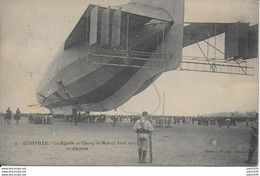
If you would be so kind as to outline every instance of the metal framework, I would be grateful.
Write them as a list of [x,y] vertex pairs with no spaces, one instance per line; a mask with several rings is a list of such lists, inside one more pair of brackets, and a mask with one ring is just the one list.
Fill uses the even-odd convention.
[[[206,43],[207,47],[206,52],[203,50],[198,41],[199,37],[195,34],[193,34],[192,37],[195,42],[203,55],[203,57],[187,56],[183,56],[183,58],[179,68],[180,71],[189,71],[204,72],[217,73],[228,74],[241,75],[254,76],[254,67],[248,67],[247,62],[248,61],[241,59],[243,58],[230,58],[226,59],[216,58],[216,52],[221,53],[225,57],[225,53],[216,47],[217,43],[216,39],[217,35],[215,35],[215,40],[213,45],[209,43],[209,39],[205,40],[202,40],[202,42]],[[214,57],[212,58],[209,57],[209,47],[213,48],[214,50]],[[218,26],[215,26],[215,32],[217,31],[216,27]]]
[[[230,58],[226,59],[222,58],[216,58],[217,52],[225,56],[224,52],[217,48],[217,24],[215,27],[214,45],[209,42],[209,39],[203,40],[196,34],[192,34],[192,38],[198,47],[203,56],[204,57],[187,56],[183,56],[182,61],[180,65],[178,70],[183,71],[189,71],[204,72],[215,73],[228,74],[241,75],[254,76],[254,67],[248,67],[247,61],[240,58]],[[153,69],[166,68],[166,62],[164,58],[167,54],[163,52],[158,54],[158,50],[155,52],[145,52],[135,51],[129,50],[128,46],[129,38],[128,40],[129,30],[129,16],[127,16],[127,27],[126,46],[126,50],[116,49],[111,49],[88,46],[86,48],[88,62],[94,64],[111,66],[122,67],[138,68]],[[209,57],[209,49],[210,47],[214,49],[214,57]],[[200,41],[206,43],[206,49],[203,49],[199,42]],[[162,51],[164,51],[164,27],[163,32]],[[149,66],[144,66],[143,63],[147,61],[150,62]],[[158,42],[156,47],[158,48]]]
[[252,67],[248,67],[246,61],[227,61],[223,59],[215,59],[209,58],[205,62],[205,58],[199,57],[184,56],[184,57],[181,64],[179,68],[180,71],[189,71],[206,72],[215,73],[230,74],[241,75],[254,76],[254,68]]
[[[144,52],[128,50],[108,49],[92,47],[88,47],[87,51],[88,61],[90,63],[94,64],[112,66],[123,67],[138,68],[153,69],[157,69],[161,67],[164,68],[165,62],[165,60],[163,60],[163,53]],[[144,66],[143,63],[147,61],[152,62],[151,66]],[[111,62],[112,59],[115,62]]]
[[[159,42],[158,43],[159,37],[157,34],[157,52],[147,52],[135,51],[131,50],[129,46],[130,24],[130,13],[126,14],[126,24],[123,29],[123,32],[127,32],[125,38],[123,38],[122,42],[119,46],[107,48],[108,47],[98,47],[93,45],[91,46],[87,41],[89,40],[86,40],[86,55],[88,62],[94,64],[111,66],[120,67],[141,68],[150,69],[166,68],[166,63],[164,59],[164,38],[165,36],[164,21],[160,20],[158,21],[162,21],[162,51],[161,53],[158,52],[158,48]],[[149,66],[143,64],[147,61],[149,61]],[[153,23],[153,24],[157,24],[158,23]],[[161,25],[161,22],[157,22],[160,23]]]

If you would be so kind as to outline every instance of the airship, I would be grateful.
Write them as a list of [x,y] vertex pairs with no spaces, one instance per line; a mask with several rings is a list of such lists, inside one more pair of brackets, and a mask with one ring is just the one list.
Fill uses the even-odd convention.
[[143,91],[147,88],[163,73],[168,71],[175,70],[180,66],[183,57],[182,52],[183,48],[217,35],[225,33],[225,58],[236,60],[240,59],[244,60],[257,57],[258,53],[258,25],[251,26],[247,23],[191,23],[185,26],[184,19],[184,0],[132,0],[127,4],[115,7],[113,6],[89,5],[70,34],[60,48],[47,69],[37,88],[37,99],[41,106],[48,108],[54,114],[71,114],[73,109],[80,111],[93,111],[100,112],[112,110],[126,103],[129,99]]

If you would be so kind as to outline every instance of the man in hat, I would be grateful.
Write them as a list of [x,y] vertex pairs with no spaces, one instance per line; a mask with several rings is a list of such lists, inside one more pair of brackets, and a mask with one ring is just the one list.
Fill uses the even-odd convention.
[[141,119],[137,120],[133,128],[133,129],[137,134],[138,153],[139,158],[139,162],[141,163],[145,163],[145,158],[147,153],[148,147],[149,137],[150,133],[154,130],[151,124],[148,120],[148,114],[145,110],[142,114],[142,115]]

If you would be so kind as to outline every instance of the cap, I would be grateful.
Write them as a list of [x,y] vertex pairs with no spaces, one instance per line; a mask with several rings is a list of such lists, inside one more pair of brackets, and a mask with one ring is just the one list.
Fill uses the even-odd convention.
[[142,116],[148,116],[148,113],[145,111],[143,111],[142,114]]

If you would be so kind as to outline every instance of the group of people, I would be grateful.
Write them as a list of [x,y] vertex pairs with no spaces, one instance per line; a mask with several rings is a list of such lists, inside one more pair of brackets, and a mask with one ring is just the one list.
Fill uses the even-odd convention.
[[77,115],[68,115],[61,117],[63,118],[67,121],[65,122],[70,122],[74,121],[87,123],[102,123],[106,122],[106,116],[104,115],[97,115],[83,114],[77,113]]
[[[52,120],[53,116],[50,114],[38,114],[40,113],[34,114],[30,113],[29,115],[24,114],[24,117],[28,117],[28,123],[31,124],[52,124]],[[14,120],[16,125],[18,125],[21,119],[21,113],[19,108],[18,107],[15,113],[16,114],[13,114],[9,106],[7,110],[6,109],[6,114],[4,116],[5,124],[6,122],[9,126],[11,123],[12,119]]]
[[[231,126],[234,126],[243,124],[243,123],[247,125],[248,126],[249,122],[253,120],[253,118],[231,117],[202,117],[204,116],[196,117],[185,117],[165,116],[150,116],[149,119],[148,119],[153,126],[158,128],[162,127],[166,127],[171,128],[175,125],[190,125],[209,126],[217,126],[221,128],[225,126],[228,128]],[[138,116],[130,116],[130,119],[131,123],[135,123],[139,118]]]
[[[8,107],[8,110],[7,108],[6,113],[4,117],[5,121],[5,124],[6,122],[9,126],[11,124],[12,114],[12,110],[11,112],[10,107]],[[16,125],[18,125],[21,118],[21,114],[19,108],[17,108],[15,115],[13,117],[14,121],[15,119]]]
[[[145,163],[145,160],[147,153],[148,148],[150,148],[150,162],[152,162],[152,143],[151,145],[152,140],[151,136],[154,129],[152,123],[151,124],[152,120],[151,116],[149,119],[148,112],[144,111],[141,116],[141,118],[137,119],[133,127],[133,129],[137,134],[138,154],[140,163]],[[258,115],[257,113],[253,121],[247,126],[250,126],[251,137],[250,142],[249,148],[247,161],[244,163],[252,163],[253,154],[254,154],[258,146]],[[229,120],[225,120],[229,128],[230,122],[231,124],[230,119]],[[149,144],[149,140],[150,142],[150,147]]]
[[29,115],[28,122],[30,124],[52,124],[52,120],[53,118],[52,114],[34,114],[30,113]]
[[[140,163],[145,163],[146,157],[149,148],[150,150],[150,162],[152,162],[152,133],[154,129],[153,127],[160,127],[164,125],[169,127],[173,124],[188,123],[194,124],[193,120],[169,117],[164,118],[160,117],[149,117],[148,113],[145,111],[139,116],[130,117],[132,124],[134,122],[133,129],[137,134],[138,156]],[[251,128],[251,135],[250,144],[247,163],[251,163],[252,161],[253,155],[257,148],[258,144],[258,115],[257,113],[255,120],[250,122],[247,118],[246,122],[247,126]],[[52,115],[50,114],[40,115],[30,114],[28,123],[36,123],[38,122],[44,124],[48,124],[52,123]],[[219,124],[218,120],[223,120],[221,124],[225,122],[228,126],[236,124],[233,119],[225,118],[218,118],[213,120]],[[8,108],[4,117],[6,123],[9,125],[11,124],[12,115],[12,111]],[[195,118],[200,123],[197,125],[205,125],[207,121],[210,125],[217,125],[211,121],[212,119],[205,118],[205,120],[201,120],[201,118]],[[18,107],[13,117],[13,118],[18,126],[21,117],[21,113]],[[106,115],[101,115],[97,116],[98,122],[106,122]],[[114,127],[117,121],[117,124],[120,118],[116,116],[112,116],[111,119],[113,122]],[[72,115],[72,117],[76,118],[75,125],[77,125],[78,119],[78,113],[75,111]],[[88,119],[92,123],[95,116],[87,115]],[[241,124],[244,120],[241,120]]]

